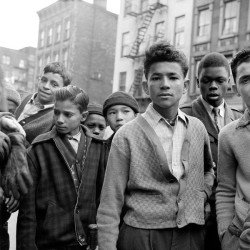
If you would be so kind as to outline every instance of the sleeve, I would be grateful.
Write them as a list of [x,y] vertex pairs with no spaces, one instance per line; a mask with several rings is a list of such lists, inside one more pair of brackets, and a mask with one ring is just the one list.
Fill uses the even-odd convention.
[[37,225],[36,216],[36,192],[38,181],[38,172],[32,156],[33,147],[27,155],[28,165],[34,182],[29,191],[26,195],[24,195],[20,201],[20,204],[17,225],[17,249],[20,250],[25,250],[27,249],[32,250],[36,250],[38,249],[36,245],[35,238],[36,240],[36,229]]
[[219,135],[218,160],[218,164],[217,169],[218,173],[217,177],[218,181],[218,185],[216,191],[216,208],[218,228],[219,237],[221,238],[231,223],[234,215],[234,211],[235,207],[234,206],[236,187],[236,174],[237,162],[235,158],[229,136],[230,132],[226,130],[222,130]]
[[116,244],[118,239],[120,218],[121,213],[124,202],[124,195],[126,187],[128,181],[129,167],[130,162],[129,161],[128,154],[125,153],[126,150],[123,150],[123,146],[116,144],[115,138],[114,138],[108,160],[101,197],[100,205],[97,213],[98,235],[98,242],[99,250],[116,250]]
[[211,195],[212,193],[212,189],[214,182],[215,177],[213,167],[214,166],[213,163],[212,155],[210,145],[209,137],[205,129],[205,134],[204,153],[204,176],[205,188],[205,192],[207,196],[207,200]]
[[241,235],[240,234],[239,243],[239,249],[237,250],[249,250],[250,248],[250,214],[249,212],[243,226],[243,231]]

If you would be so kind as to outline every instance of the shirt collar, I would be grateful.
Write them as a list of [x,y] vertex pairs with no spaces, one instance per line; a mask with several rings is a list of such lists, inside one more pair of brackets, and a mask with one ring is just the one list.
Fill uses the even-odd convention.
[[[166,119],[157,112],[153,107],[152,103],[150,103],[147,108],[146,112],[150,117],[152,121],[152,124],[155,128],[161,120],[163,120],[168,123]],[[180,121],[184,122],[185,126],[187,126],[187,120],[185,115],[179,108],[178,110],[177,117],[177,121],[182,120]]]
[[[212,112],[214,108],[215,107],[211,105],[204,100],[202,96],[201,95],[201,100],[206,109],[211,116],[212,114]],[[219,109],[219,115],[222,117],[226,116],[225,115],[225,103],[224,98],[222,102],[217,108]]]
[[27,102],[30,104],[38,106],[42,109],[46,109],[49,108],[54,107],[54,103],[48,104],[43,105],[39,103],[35,103],[35,99],[37,95],[37,93],[34,93],[31,97],[29,101]]
[[78,142],[80,141],[81,136],[81,132],[80,130],[78,134],[77,132],[77,134],[73,136],[67,135],[67,138],[70,140],[74,140]]
[[246,107],[246,109],[242,117],[240,118],[238,123],[237,124],[236,128],[242,127],[246,127],[249,123],[250,125],[250,114],[248,109]]

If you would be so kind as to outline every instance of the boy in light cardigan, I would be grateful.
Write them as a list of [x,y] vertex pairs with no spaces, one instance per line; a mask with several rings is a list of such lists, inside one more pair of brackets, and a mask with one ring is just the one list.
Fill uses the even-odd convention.
[[[213,164],[208,136],[205,127],[198,119],[186,115],[178,109],[180,99],[187,90],[189,81],[185,79],[188,70],[187,61],[185,55],[167,43],[162,42],[153,45],[147,50],[144,65],[144,72],[147,80],[144,84],[145,91],[149,94],[152,101],[143,115],[139,115],[132,121],[126,124],[118,130],[113,139],[103,186],[100,205],[97,214],[99,250],[147,250],[151,249],[158,250],[174,249],[179,250],[204,249],[204,235],[203,226],[205,222],[205,214],[204,210],[206,202],[211,193],[211,189],[214,181]],[[122,225],[119,231],[120,216],[122,209],[126,210]]]
[[221,242],[222,250],[246,249],[250,249],[250,240],[249,223],[250,219],[249,215],[250,203],[250,170],[249,166],[250,158],[249,150],[250,144],[250,93],[250,50],[243,50],[236,54],[231,63],[232,74],[237,87],[237,91],[242,98],[246,106],[246,109],[243,116],[239,119],[232,122],[226,126],[220,131],[219,138],[218,165],[217,170],[218,185],[216,191],[216,211],[217,215],[218,231]]

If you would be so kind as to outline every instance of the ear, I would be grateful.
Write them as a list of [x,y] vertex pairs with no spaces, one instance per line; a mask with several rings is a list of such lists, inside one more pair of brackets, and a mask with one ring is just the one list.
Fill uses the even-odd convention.
[[146,94],[149,95],[148,85],[147,81],[143,81],[142,84],[142,86]]
[[197,87],[200,88],[199,81],[198,77],[195,77],[196,81]]
[[183,94],[185,94],[188,90],[190,81],[188,80],[190,79],[188,79],[184,81],[184,87],[182,93]]
[[88,111],[84,111],[82,114],[81,122],[83,122],[87,119],[88,113]]

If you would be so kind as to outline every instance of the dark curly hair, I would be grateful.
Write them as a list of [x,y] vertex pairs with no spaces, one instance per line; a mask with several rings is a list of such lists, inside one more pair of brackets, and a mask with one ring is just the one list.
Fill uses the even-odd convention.
[[144,67],[144,72],[146,79],[147,79],[150,68],[152,64],[159,62],[175,62],[180,64],[184,78],[186,77],[188,70],[188,64],[187,59],[183,52],[177,49],[169,43],[164,41],[161,41],[156,43],[149,47],[145,54]]
[[69,72],[61,62],[52,62],[48,64],[44,67],[43,74],[50,73],[59,74],[63,79],[63,86],[66,86],[70,84],[72,80],[71,74]]
[[245,62],[250,62],[250,49],[242,49],[244,50],[237,52],[239,53],[236,53],[231,62],[231,66],[232,74],[235,82],[236,84],[237,73],[237,69],[239,65]]

